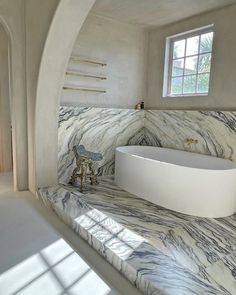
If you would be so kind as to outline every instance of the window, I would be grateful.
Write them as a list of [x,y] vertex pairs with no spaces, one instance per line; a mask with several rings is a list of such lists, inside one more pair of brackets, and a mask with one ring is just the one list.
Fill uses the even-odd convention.
[[211,67],[212,54],[213,36],[214,34],[212,25],[207,27],[167,38],[166,51],[165,77],[164,82],[164,91],[163,96],[173,97],[184,96],[208,95]]

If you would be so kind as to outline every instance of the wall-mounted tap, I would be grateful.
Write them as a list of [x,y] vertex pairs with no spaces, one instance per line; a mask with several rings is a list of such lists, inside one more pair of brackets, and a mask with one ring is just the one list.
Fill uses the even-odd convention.
[[196,139],[190,138],[186,138],[185,141],[188,145],[195,144],[199,143],[198,142],[198,140]]

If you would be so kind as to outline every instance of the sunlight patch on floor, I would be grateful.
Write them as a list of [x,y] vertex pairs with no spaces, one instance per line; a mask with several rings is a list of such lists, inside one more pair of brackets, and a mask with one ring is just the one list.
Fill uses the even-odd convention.
[[84,295],[108,295],[115,294],[89,266],[63,239],[60,239],[47,247],[0,275],[0,294],[9,295],[16,295],[14,294],[27,295],[37,294],[44,295],[57,295],[62,294],[75,295],[79,294]]

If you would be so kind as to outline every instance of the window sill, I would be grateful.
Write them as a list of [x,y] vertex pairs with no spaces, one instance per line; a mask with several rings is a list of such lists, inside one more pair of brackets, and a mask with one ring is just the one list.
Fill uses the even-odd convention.
[[169,99],[176,98],[184,98],[199,97],[205,97],[210,95],[207,93],[205,94],[194,94],[178,95],[172,95],[162,96],[162,99],[164,99],[171,98]]

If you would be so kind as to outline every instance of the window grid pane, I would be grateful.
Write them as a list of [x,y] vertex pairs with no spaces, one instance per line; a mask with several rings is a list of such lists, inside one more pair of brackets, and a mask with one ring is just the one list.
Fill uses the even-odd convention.
[[[210,52],[206,52],[192,55],[182,57],[182,58],[187,57],[192,57],[201,55],[210,54],[212,53],[212,51]],[[174,61],[179,59],[181,58],[173,58],[172,60]]]
[[197,93],[208,93],[209,89],[209,83],[210,75],[209,73],[205,73],[203,74],[199,74],[197,80],[198,80],[197,83]]
[[176,78],[172,78],[171,85],[171,93],[176,94],[174,95],[179,95],[183,93],[183,77],[174,77]]
[[173,61],[172,66],[172,77],[174,77],[183,76],[184,70],[184,60],[182,57],[181,59],[177,59]]
[[185,65],[184,74],[185,75],[197,74],[198,66],[198,55],[197,55],[193,57],[186,57],[185,61]]
[[186,40],[182,39],[174,42],[173,43],[173,53],[172,58],[175,59],[181,58],[185,56],[185,55]]
[[183,94],[191,94],[196,93],[196,87],[197,75],[188,75],[190,76],[185,76],[184,79]]
[[208,54],[203,54],[199,55],[198,74],[199,73],[203,73],[210,72],[211,66],[211,62],[212,54],[210,53],[206,53]]
[[195,36],[188,38],[187,39],[187,45],[186,56],[188,56],[195,55],[199,53],[200,36],[198,35],[199,36]]
[[213,36],[213,32],[209,32],[207,33],[201,34],[200,41],[200,53],[207,53],[212,52],[212,46]]
[[[170,70],[169,91],[170,95],[179,96],[185,96],[188,94],[207,94],[209,90],[209,84],[211,67],[212,51],[213,31],[208,32],[197,35],[181,39],[176,41],[172,41],[172,51],[170,65]],[[203,40],[207,40],[203,48]]]
[[[189,56],[179,59],[173,59],[172,62],[172,68],[171,77],[175,77],[180,76],[182,75],[174,75],[173,72],[173,66],[176,61],[180,60],[184,60],[184,70],[185,68],[186,59],[193,58],[195,57],[198,58],[198,67],[197,65],[198,70],[197,73],[202,73],[201,70],[200,68],[199,70],[199,58],[200,60],[202,56],[203,57],[209,55],[209,61],[208,66],[209,64],[209,70],[204,71],[204,73],[210,73],[211,63],[212,53],[204,53],[197,55]],[[186,75],[188,74],[183,74],[183,76]]]

